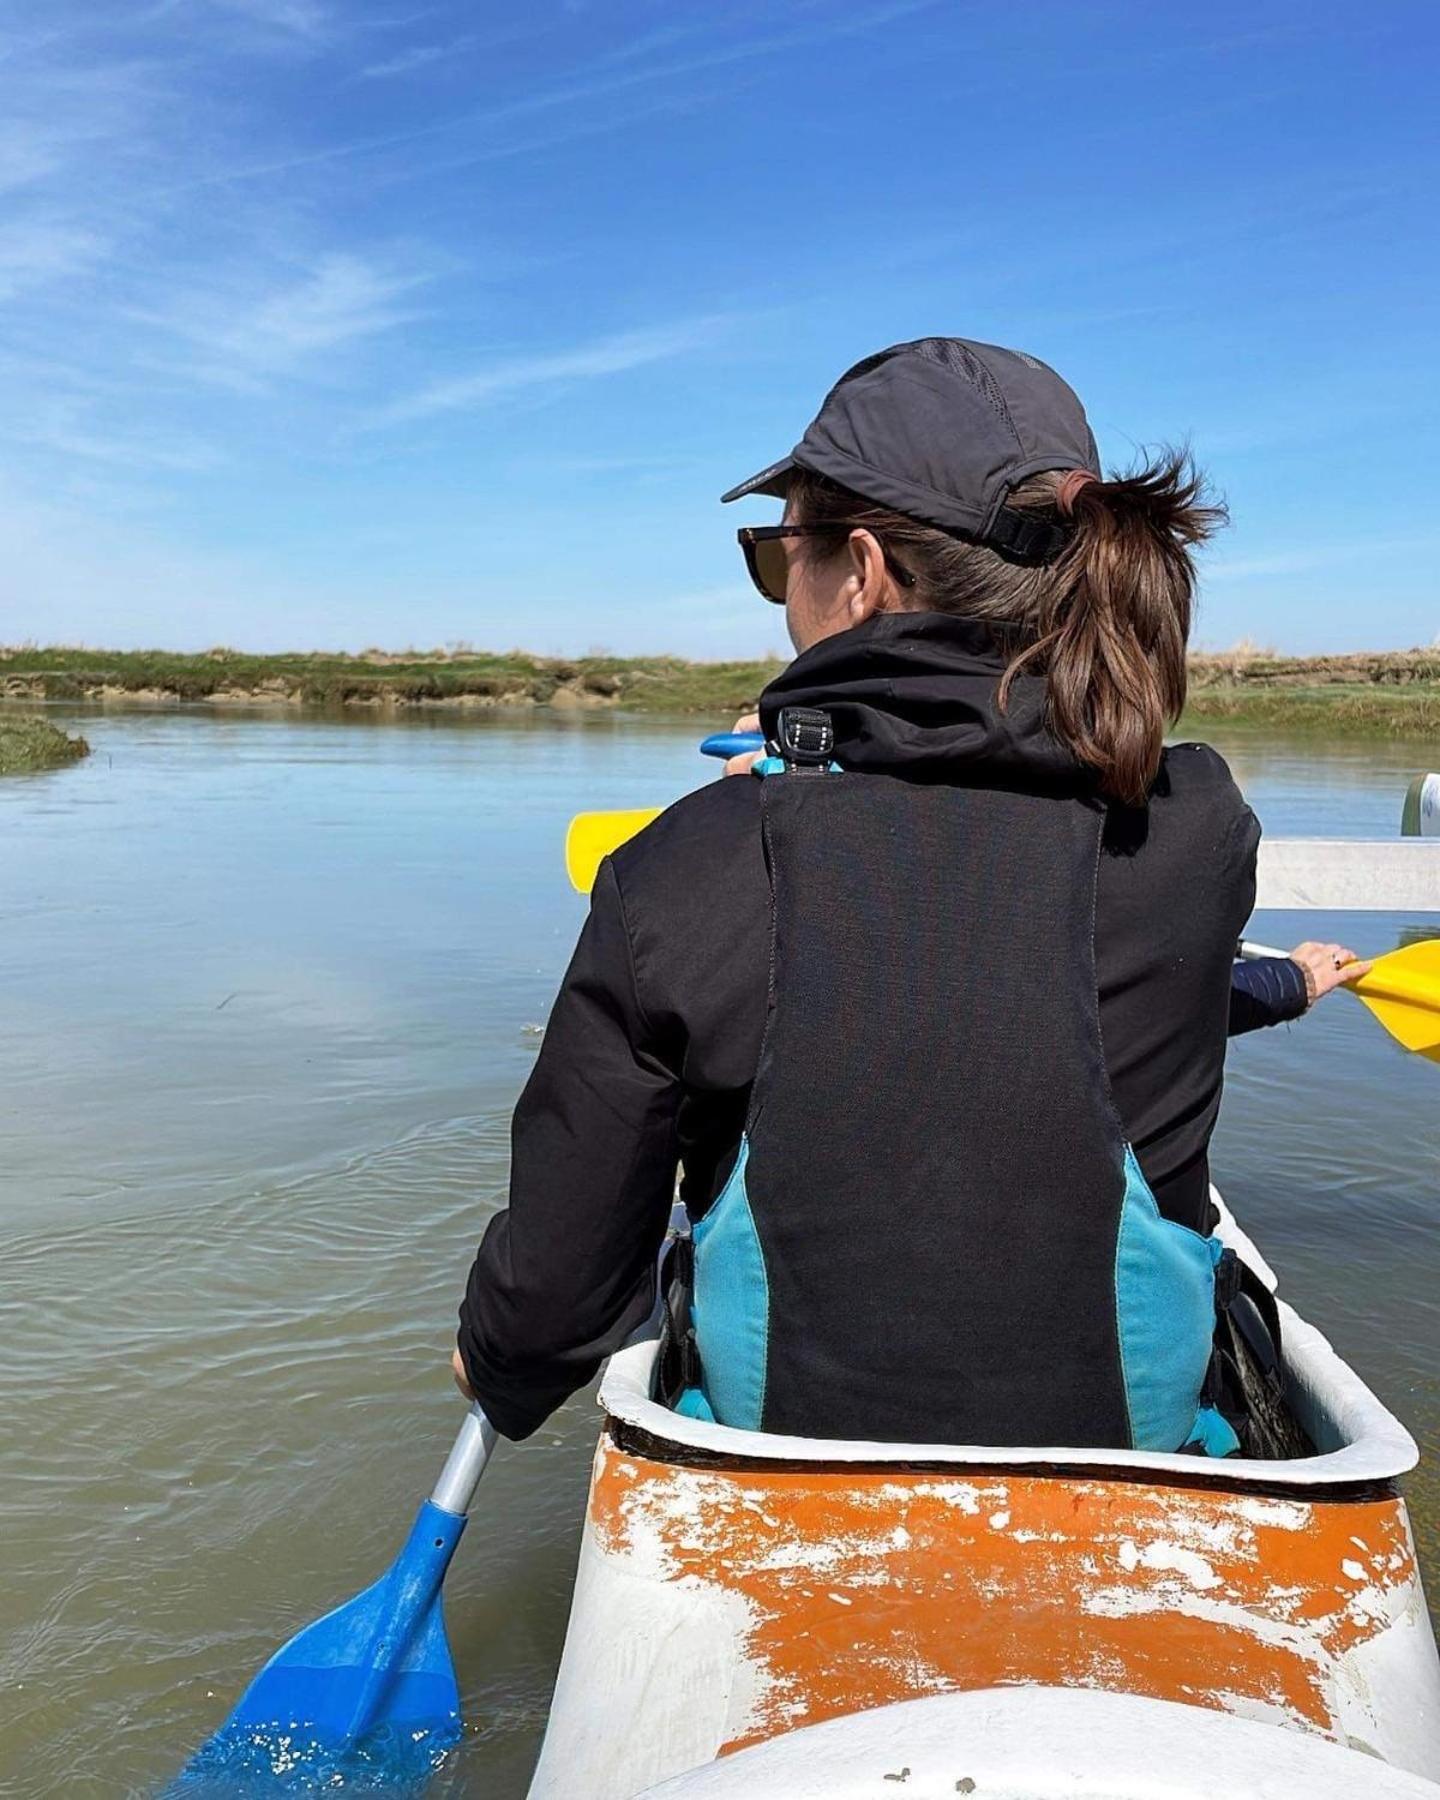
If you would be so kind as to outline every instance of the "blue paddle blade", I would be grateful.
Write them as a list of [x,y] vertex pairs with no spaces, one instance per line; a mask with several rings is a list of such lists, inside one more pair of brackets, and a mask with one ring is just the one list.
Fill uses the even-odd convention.
[[722,733],[708,736],[700,743],[700,751],[703,755],[726,759],[751,752],[763,750],[765,740],[760,733]]
[[400,1555],[377,1583],[293,1637],[258,1673],[221,1729],[196,1754],[182,1776],[183,1787],[286,1788],[302,1792],[335,1785],[337,1776],[353,1787],[406,1785],[430,1772],[461,1734],[459,1693],[443,1623],[440,1586],[467,1520],[425,1501]]

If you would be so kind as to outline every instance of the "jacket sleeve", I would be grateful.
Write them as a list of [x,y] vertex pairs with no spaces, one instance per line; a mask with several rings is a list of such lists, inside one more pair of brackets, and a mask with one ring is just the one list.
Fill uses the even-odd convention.
[[[1295,1019],[1307,1010],[1308,994],[1302,969],[1287,956],[1234,962],[1231,969],[1227,1031],[1230,1037]],[[1237,807],[1227,840],[1227,861],[1234,874],[1234,886],[1237,903],[1234,930],[1237,937],[1253,910],[1256,893],[1257,852],[1262,832],[1258,821],[1230,782]]]
[[1229,1007],[1228,1035],[1232,1037],[1260,1028],[1295,1019],[1308,1009],[1308,995],[1303,972],[1298,964],[1286,956],[1235,963],[1233,968]]
[[680,1081],[656,1052],[638,992],[623,901],[612,865],[607,860],[596,881],[591,911],[550,1016],[539,1057],[513,1115],[509,1205],[488,1226],[472,1268],[460,1313],[459,1348],[472,1387],[497,1430],[514,1440],[528,1436],[571,1394],[592,1380],[600,1364],[649,1314],[654,1301],[656,1260],[667,1227],[676,1178]]

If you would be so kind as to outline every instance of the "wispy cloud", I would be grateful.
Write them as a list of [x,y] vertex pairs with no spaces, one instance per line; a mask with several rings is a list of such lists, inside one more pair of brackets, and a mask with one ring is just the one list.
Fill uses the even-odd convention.
[[370,80],[381,80],[401,77],[463,53],[473,45],[475,39],[467,37],[449,42],[437,42],[416,45],[389,58],[369,64],[359,71],[360,78]]
[[595,60],[603,66],[633,62],[658,52],[667,53],[680,44],[692,41],[712,28],[711,21],[701,15],[688,20],[672,22],[625,40],[601,53]]
[[56,170],[63,160],[54,132],[24,121],[11,119],[0,124],[0,192],[23,187],[42,179]]
[[[177,193],[212,185],[234,185],[396,149],[430,139],[488,132],[497,134],[490,144],[467,149],[451,166],[506,153],[506,129],[517,120],[558,110],[568,113],[579,107],[655,84],[675,83],[727,67],[779,56],[829,39],[866,34],[939,5],[941,0],[892,0],[843,18],[827,15],[748,37],[729,34],[712,47],[676,60],[646,60],[650,52],[689,38],[688,29],[662,30],[636,42],[632,58],[621,53],[596,59],[602,72],[535,89],[499,106],[467,109],[407,130],[363,136],[277,158],[268,158],[202,174],[169,190]],[[371,66],[383,73],[401,73],[380,64]],[[666,105],[677,104],[672,94]]]
[[15,420],[4,433],[11,441],[42,449],[63,457],[106,465],[128,472],[191,473],[213,467],[220,459],[213,446],[166,428],[157,433],[128,432],[111,434],[93,426],[73,403],[50,401],[43,403],[32,417]]
[[319,40],[327,36],[332,24],[330,12],[319,0],[210,0],[210,4],[222,12],[233,14],[264,28],[306,39]]
[[292,274],[263,288],[239,286],[238,291],[221,289],[211,280],[177,292],[166,307],[138,315],[142,322],[179,341],[190,350],[189,372],[225,387],[256,388],[277,375],[300,373],[311,360],[387,331],[418,317],[411,297],[433,277],[430,269],[384,266],[352,252],[322,255],[298,277]]
[[635,57],[613,73],[544,90],[522,98],[488,116],[494,122],[604,97],[656,82],[673,81],[732,65],[774,56],[834,38],[862,35],[938,5],[941,0],[891,0],[840,18],[832,14],[747,36],[725,32],[712,47],[675,60],[644,60],[651,49],[662,49],[691,35],[685,28],[664,29],[634,43]]
[[143,144],[146,118],[161,97],[161,85],[154,71],[143,63],[120,61],[89,66],[65,61],[35,62],[33,56],[26,67],[6,73],[5,116],[0,121],[0,192],[36,187],[51,178],[72,173],[103,148],[126,159]]
[[406,165],[388,171],[388,179],[395,184],[429,181],[463,169],[530,158],[579,142],[633,131],[645,122],[678,115],[687,110],[686,102],[673,98],[657,97],[647,104],[631,102],[625,109],[589,119],[574,119],[519,136],[509,132],[482,144],[437,155],[417,156]]
[[[0,115],[0,374],[6,392],[0,434],[14,472],[44,492],[77,496],[100,512],[163,505],[176,482],[216,466],[254,426],[246,402],[260,395],[323,452],[338,422],[373,379],[360,352],[420,314],[425,285],[456,264],[407,232],[378,247],[316,204],[316,191],[297,182],[253,205],[234,199],[217,208],[204,191],[187,191],[186,174],[244,143],[257,157],[280,147],[263,104],[268,88],[235,82],[236,57],[365,44],[375,57],[374,14],[360,22],[331,0],[142,0],[98,14],[64,0],[36,0],[55,9],[42,30],[0,41],[7,97]],[[417,26],[425,38],[439,37],[433,21]]]
[[429,385],[381,410],[370,422],[378,426],[392,425],[457,411],[473,409],[518,391],[602,378],[679,356],[717,341],[734,323],[734,315],[710,316],[608,336],[563,351],[506,357],[470,374]]
[[0,301],[8,301],[25,291],[73,274],[102,255],[106,241],[95,231],[69,223],[43,218],[19,219],[0,224]]

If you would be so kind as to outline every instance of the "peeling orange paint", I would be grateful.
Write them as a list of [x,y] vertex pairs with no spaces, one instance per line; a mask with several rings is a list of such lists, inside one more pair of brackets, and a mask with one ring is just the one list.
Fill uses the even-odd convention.
[[722,1590],[743,1600],[749,1624],[740,1653],[758,1674],[748,1711],[722,1747],[726,1752],[823,1719],[943,1691],[1028,1683],[1105,1689],[1230,1710],[1257,1706],[1303,1729],[1335,1734],[1332,1696],[1342,1655],[1385,1629],[1412,1599],[1418,1575],[1403,1506],[1397,1498],[1351,1501],[1002,1471],[697,1469],[624,1453],[602,1436],[591,1493],[589,1525],[604,1556],[634,1561],[650,1578]]

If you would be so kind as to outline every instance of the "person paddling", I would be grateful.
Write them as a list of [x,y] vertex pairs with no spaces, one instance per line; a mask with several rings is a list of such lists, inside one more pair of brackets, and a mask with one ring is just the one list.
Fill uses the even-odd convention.
[[1215,1403],[1212,1334],[1236,1283],[1213,1229],[1206,1154],[1220,1103],[1236,940],[1253,907],[1259,826],[1212,748],[1162,742],[1183,703],[1196,547],[1222,520],[1184,456],[1166,454],[1131,473],[1105,476],[1080,401],[1055,372],[1032,356],[968,340],[931,337],[878,352],[844,374],[793,451],[725,495],[783,498],[783,522],[738,533],[755,587],[785,609],[797,658],[761,696],[760,725],[774,750],[748,774],[686,796],[602,865],[583,931],[514,1121],[510,1204],[487,1228],[461,1306],[455,1373],[505,1436],[526,1437],[650,1314],[677,1171],[693,1231],[693,1272],[676,1407],[729,1426],[813,1436],[1234,1452],[1237,1437]]

